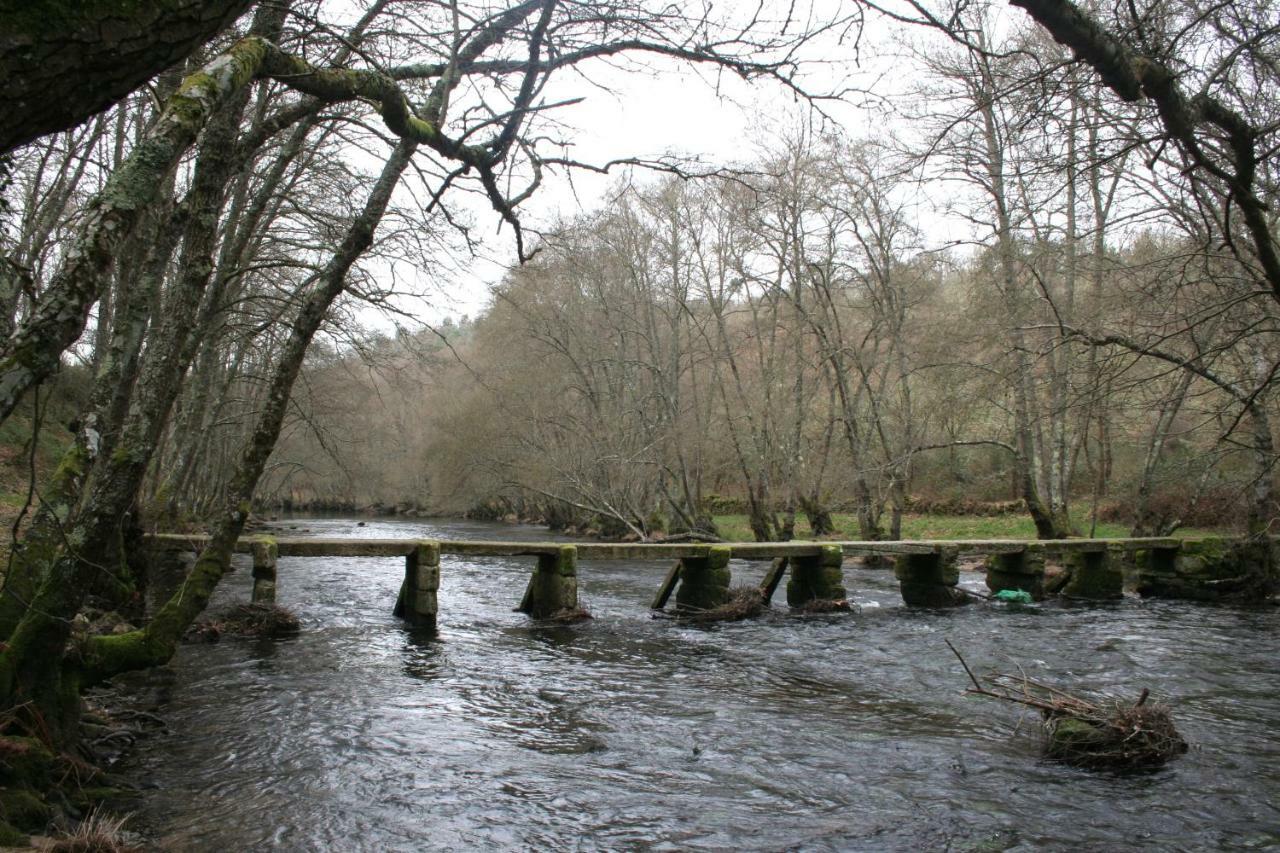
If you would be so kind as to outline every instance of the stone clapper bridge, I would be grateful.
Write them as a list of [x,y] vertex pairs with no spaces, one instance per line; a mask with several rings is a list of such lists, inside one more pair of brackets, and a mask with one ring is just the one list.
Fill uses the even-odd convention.
[[[577,569],[579,561],[674,560],[650,607],[661,611],[675,592],[677,612],[700,612],[725,604],[729,596],[731,559],[772,562],[759,588],[768,602],[789,567],[786,601],[794,608],[819,599],[833,600],[846,598],[842,566],[845,558],[892,557],[905,604],[918,607],[946,607],[965,603],[970,596],[958,588],[960,555],[985,556],[986,582],[990,590],[1018,589],[1039,600],[1046,596],[1046,558],[1058,559],[1065,568],[1065,582],[1052,591],[1072,600],[1101,601],[1122,598],[1127,563],[1135,591],[1144,596],[1213,599],[1246,587],[1254,575],[1249,566],[1256,558],[1271,562],[1276,540],[1147,538],[1040,540],[953,540],[684,544],[633,544],[341,538],[277,538],[247,535],[238,541],[236,551],[253,553],[253,602],[274,603],[278,557],[404,557],[406,574],[393,612],[416,627],[436,629],[441,556],[537,558],[518,610],[538,620],[578,609]],[[207,537],[156,533],[147,538],[152,548],[165,551],[199,551]]]

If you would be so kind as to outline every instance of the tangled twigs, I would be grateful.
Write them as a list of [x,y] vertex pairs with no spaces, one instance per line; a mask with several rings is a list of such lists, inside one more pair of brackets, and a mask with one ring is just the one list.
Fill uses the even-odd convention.
[[683,619],[692,622],[708,622],[737,621],[758,617],[764,612],[766,604],[760,590],[753,586],[740,586],[730,590],[728,599],[725,603],[710,609],[693,611],[682,615]]
[[300,623],[296,615],[286,608],[271,604],[255,603],[236,605],[217,618],[194,623],[184,637],[189,641],[216,642],[224,635],[258,637],[275,639],[296,635],[300,630]]
[[958,659],[973,684],[966,693],[1007,701],[1040,711],[1044,723],[1046,756],[1070,764],[1091,769],[1130,769],[1158,767],[1187,751],[1187,744],[1174,727],[1169,708],[1162,703],[1148,701],[1151,692],[1144,687],[1137,701],[1131,703],[1115,697],[1101,697],[1092,701],[1071,694],[1058,688],[1032,680],[1023,672],[1018,675],[995,674],[980,680],[950,641],[946,640],[947,645]]

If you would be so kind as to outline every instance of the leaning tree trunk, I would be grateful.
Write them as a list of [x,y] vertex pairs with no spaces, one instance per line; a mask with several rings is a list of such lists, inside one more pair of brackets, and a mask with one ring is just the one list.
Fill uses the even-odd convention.
[[[191,357],[189,318],[195,313],[208,282],[219,214],[234,161],[233,146],[248,94],[247,86],[236,84],[204,134],[186,203],[190,211],[185,227],[179,278],[164,305],[164,321],[147,355],[133,397],[128,418],[113,452],[94,466],[82,500],[65,535],[62,551],[45,570],[40,588],[0,656],[0,695],[9,707],[27,706],[55,742],[71,739],[78,710],[79,679],[74,666],[59,665],[71,633],[71,622],[89,590],[123,571],[109,555],[119,555],[123,516],[133,505]],[[106,264],[96,271],[98,279],[105,279]],[[185,84],[175,99],[191,88]],[[136,212],[129,217],[130,226],[137,220]]]
[[120,672],[162,664],[172,656],[183,634],[203,609],[229,565],[236,542],[249,515],[253,494],[278,438],[292,390],[310,342],[322,324],[332,303],[345,289],[347,273],[372,242],[374,232],[390,200],[390,196],[417,145],[403,140],[389,158],[361,214],[351,226],[340,248],[323,270],[316,289],[308,298],[293,323],[284,352],[273,373],[262,409],[228,488],[227,508],[218,519],[209,543],[197,559],[184,584],[144,629],[124,635],[95,637],[90,641],[85,658],[84,683],[95,683]]
[[169,173],[195,139],[209,117],[247,86],[262,65],[267,44],[259,39],[245,39],[186,79],[166,104],[163,113],[140,144],[83,211],[79,231],[64,260],[32,314],[9,341],[0,364],[0,422],[7,419],[27,390],[53,373],[63,353],[83,332],[91,306],[102,294],[115,256],[132,232],[143,210],[153,201]]
[[11,150],[42,135],[68,129],[119,100],[183,58],[230,23],[251,5],[250,0],[139,0],[126,4],[113,0],[79,0],[75,3],[28,0],[0,0],[0,16],[5,22],[6,36],[0,43],[0,77],[7,81],[0,94],[0,152]]
[[95,418],[86,419],[39,496],[39,504],[21,541],[13,543],[0,594],[0,636],[9,637],[27,611],[45,577],[47,569],[62,551],[64,528],[70,523],[88,470],[96,455],[100,436]]
[[[383,123],[399,137],[419,140],[455,160],[486,169],[494,156],[492,152],[447,140],[436,125],[416,117],[398,83],[380,72],[314,68],[301,58],[288,55],[267,39],[253,35],[242,39],[183,82],[145,138],[84,209],[80,231],[67,249],[64,263],[47,288],[43,300],[10,340],[0,363],[0,423],[7,419],[27,389],[47,378],[57,368],[61,355],[83,332],[90,307],[100,297],[115,254],[136,225],[141,211],[155,198],[156,190],[188,149],[208,119],[259,75],[281,79],[293,88],[331,102],[362,98],[377,102]],[[476,39],[482,49],[528,16],[534,6],[526,2],[497,17]],[[311,111],[306,105],[297,119]]]
[[14,545],[0,597],[0,637],[8,637],[26,612],[48,569],[61,552],[64,529],[72,522],[90,469],[100,456],[110,455],[122,423],[136,372],[136,363],[160,271],[151,268],[157,255],[160,268],[167,264],[174,240],[160,237],[153,246],[142,277],[143,285],[133,284],[125,294],[102,364],[98,369],[89,405],[79,420],[76,438],[64,453],[48,483],[38,494],[38,507],[22,539]]

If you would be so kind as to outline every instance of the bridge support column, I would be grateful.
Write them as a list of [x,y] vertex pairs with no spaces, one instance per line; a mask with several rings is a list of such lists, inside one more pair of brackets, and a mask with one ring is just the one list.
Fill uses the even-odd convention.
[[933,553],[899,555],[895,561],[895,575],[900,583],[900,590],[904,601],[908,606],[933,608],[957,606],[968,603],[969,597],[961,590],[957,588],[958,580],[957,552],[952,549],[942,549]]
[[574,611],[578,609],[578,595],[576,569],[576,547],[571,545],[561,546],[555,554],[538,554],[536,566],[518,610],[536,619],[548,618],[560,611]]
[[438,542],[420,542],[405,558],[405,576],[393,614],[404,619],[416,628],[424,628],[433,631],[437,628],[440,549]]
[[1061,593],[1062,597],[1085,600],[1109,600],[1123,598],[1123,573],[1119,562],[1106,550],[1071,553],[1067,559],[1067,564],[1070,576]]
[[1154,549],[1137,555],[1136,591],[1145,597],[1149,596],[1208,601],[1233,599],[1253,602],[1265,600],[1267,591],[1280,568],[1280,544],[1273,541],[1228,540],[1215,537],[1185,542],[1179,548]]
[[709,546],[706,557],[686,557],[681,560],[680,583],[676,596],[677,611],[694,612],[710,610],[728,602],[731,576],[729,565],[732,550],[726,546]]
[[791,573],[786,590],[788,606],[800,607],[814,600],[842,600],[848,596],[843,583],[843,551],[838,545],[823,545],[819,555],[791,557]]
[[252,597],[252,603],[274,604],[276,599],[277,566],[278,558],[278,544],[274,538],[265,538],[260,541],[254,542],[251,547],[253,562],[252,576],[253,580]]
[[1167,595],[1177,580],[1177,564],[1180,548],[1162,548],[1139,552],[1135,555],[1136,571],[1135,588],[1142,597]]
[[1034,546],[1030,546],[1022,553],[996,554],[989,556],[986,560],[986,584],[993,593],[1005,589],[1021,590],[1029,593],[1034,600],[1039,601],[1045,598],[1045,556],[1043,550]]

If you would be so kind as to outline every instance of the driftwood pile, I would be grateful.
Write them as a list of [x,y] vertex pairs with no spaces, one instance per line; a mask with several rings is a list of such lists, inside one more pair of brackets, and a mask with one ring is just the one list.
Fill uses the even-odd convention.
[[796,612],[806,614],[820,614],[840,612],[853,612],[853,605],[846,599],[812,599],[792,609]]
[[216,642],[223,636],[255,637],[273,639],[296,635],[300,629],[300,622],[293,612],[283,607],[273,604],[254,603],[234,606],[217,617],[196,623],[188,630],[185,639],[190,642]]
[[1150,699],[1150,691],[1144,688],[1136,702],[1109,696],[1088,700],[1029,678],[1023,673],[989,675],[981,682],[952,644],[947,642],[974,684],[966,693],[1018,704],[1040,712],[1045,734],[1044,750],[1046,757],[1082,768],[1096,770],[1133,770],[1159,767],[1185,753],[1189,746],[1175,728],[1168,705]]
[[700,622],[704,623],[730,621],[738,621],[763,615],[766,605],[762,591],[756,586],[743,585],[729,590],[728,599],[725,603],[713,608],[681,614],[681,618],[691,622]]

